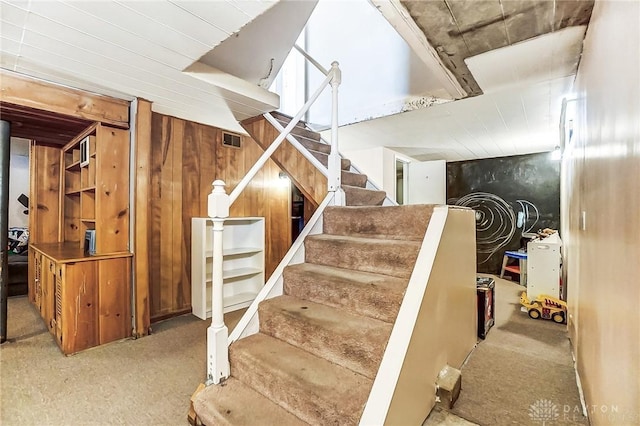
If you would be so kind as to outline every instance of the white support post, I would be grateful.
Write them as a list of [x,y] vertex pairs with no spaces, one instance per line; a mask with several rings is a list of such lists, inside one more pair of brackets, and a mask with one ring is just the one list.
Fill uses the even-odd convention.
[[228,378],[230,374],[228,354],[228,329],[224,323],[223,304],[223,237],[224,221],[229,215],[230,200],[224,188],[226,184],[221,180],[215,180],[213,184],[213,189],[208,198],[208,214],[213,220],[213,254],[212,277],[212,320],[207,332],[207,371],[208,381],[218,384]]
[[329,175],[328,182],[328,190],[335,193],[334,204],[340,206],[345,206],[345,200],[344,192],[341,188],[341,162],[338,145],[338,89],[341,82],[341,72],[338,61],[334,61],[331,65],[332,78],[330,83],[332,88],[332,113],[331,146],[331,151],[329,155],[328,164]]

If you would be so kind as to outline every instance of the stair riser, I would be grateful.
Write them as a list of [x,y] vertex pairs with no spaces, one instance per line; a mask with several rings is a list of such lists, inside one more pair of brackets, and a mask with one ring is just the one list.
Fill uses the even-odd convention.
[[[328,154],[312,150],[308,151],[315,157],[326,167],[328,167]],[[351,164],[350,160],[342,158],[341,161],[341,166],[342,170],[348,171],[350,169],[351,165]]]
[[343,187],[346,197],[346,206],[381,206],[386,198],[386,193],[383,191],[378,191],[344,185]]
[[306,148],[311,151],[315,151],[320,152],[327,154],[331,153],[331,146],[329,145],[318,142],[313,141],[308,139],[298,138],[298,141]]
[[373,240],[362,243],[351,241],[338,240],[328,241],[312,237],[307,238],[305,244],[305,261],[312,263],[387,275],[404,278],[409,278],[417,257],[419,246],[418,242],[404,242],[397,244],[390,244],[384,240],[377,242]]
[[231,370],[235,377],[309,424],[318,426],[330,424],[341,425],[357,425],[362,412],[353,411],[346,413],[340,412],[338,407],[326,403],[323,394],[309,393],[305,387],[301,387],[295,375],[289,374],[285,371],[277,370],[262,365],[262,359],[252,357],[250,353],[234,350],[234,345],[230,345],[230,352]]
[[[331,308],[286,296],[282,299],[265,301],[259,305],[260,331],[329,361],[342,366],[374,380],[391,330],[390,324],[372,320],[364,321],[359,316],[343,315],[339,324],[331,320]],[[284,306],[279,304],[283,299],[291,303]]]
[[394,239],[403,240],[422,241],[426,232],[433,211],[434,205],[413,205],[411,206],[389,206],[384,208],[368,207],[347,208],[335,207],[328,207],[323,214],[323,232],[327,234],[339,235]]
[[[299,122],[291,131],[290,133],[295,136],[300,136],[300,137],[320,142],[321,137],[320,134],[307,129],[302,125]],[[283,128],[286,128],[289,123],[281,120],[277,120]]]
[[284,272],[284,293],[301,299],[323,304],[330,306],[344,309],[348,312],[372,318],[391,323],[395,321],[403,296],[403,289],[407,286],[398,286],[397,291],[393,292],[387,288],[380,286],[374,279],[369,283],[359,285],[348,280],[344,279],[323,280],[318,278],[316,274],[309,273],[293,268],[286,268]]

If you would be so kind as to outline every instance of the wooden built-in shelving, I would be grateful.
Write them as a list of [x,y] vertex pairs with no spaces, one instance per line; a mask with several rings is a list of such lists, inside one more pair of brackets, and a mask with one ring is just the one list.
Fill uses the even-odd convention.
[[[59,186],[36,179],[36,186],[47,184],[48,188],[34,188],[38,198],[52,187],[58,191],[58,240],[35,240],[30,246],[30,296],[63,352],[69,354],[131,335],[131,254],[129,248],[129,133],[127,129],[113,128],[95,122],[58,151],[58,159],[54,158],[51,147],[46,149],[46,155],[36,155],[34,169],[59,169]],[[89,255],[85,249],[85,234],[87,230],[95,230],[95,255]],[[87,143],[88,147],[83,156],[81,150]]]

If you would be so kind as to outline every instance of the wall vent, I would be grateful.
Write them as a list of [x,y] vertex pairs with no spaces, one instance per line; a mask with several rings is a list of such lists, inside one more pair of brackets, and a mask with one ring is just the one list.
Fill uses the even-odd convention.
[[241,138],[239,135],[223,132],[223,145],[239,148],[241,147]]

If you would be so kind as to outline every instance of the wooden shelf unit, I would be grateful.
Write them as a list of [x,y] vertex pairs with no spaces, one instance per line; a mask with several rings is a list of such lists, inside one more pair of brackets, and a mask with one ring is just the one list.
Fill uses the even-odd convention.
[[[96,229],[96,253],[101,254],[128,250],[129,238],[129,135],[127,130],[112,128],[98,124],[92,126],[64,147],[61,154],[64,167],[63,191],[64,197],[61,203],[64,214],[61,241],[68,242],[77,242],[81,247],[84,243],[85,230]],[[81,164],[81,143],[88,143],[88,158],[85,164]]]
[[[102,344],[131,336],[132,331],[131,312],[131,254],[129,250],[129,189],[130,163],[129,131],[94,123],[62,148],[41,147],[36,144],[32,147],[32,170],[56,170],[58,183],[54,181],[54,173],[32,177],[31,193],[39,208],[31,210],[36,231],[29,248],[29,295],[63,352],[69,354]],[[85,230],[95,230],[96,255],[89,255],[84,251]],[[41,232],[48,227],[55,227],[58,234]],[[88,150],[81,156],[81,146],[88,142]],[[47,225],[37,225],[42,218]],[[53,192],[58,194],[56,201]]]
[[[225,313],[237,310],[249,306],[265,283],[265,260],[264,253],[265,237],[264,218],[258,217],[248,217],[244,218],[229,218],[225,220],[223,234],[223,309]],[[194,315],[202,319],[211,318],[212,267],[213,263],[212,241],[213,223],[210,218],[192,218],[192,268],[191,275],[192,297],[192,311]]]

